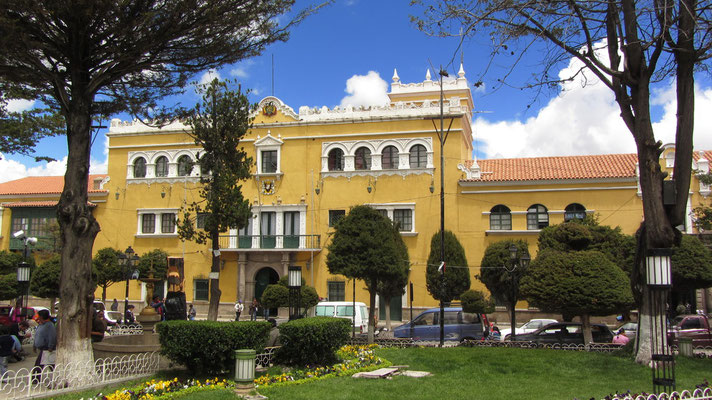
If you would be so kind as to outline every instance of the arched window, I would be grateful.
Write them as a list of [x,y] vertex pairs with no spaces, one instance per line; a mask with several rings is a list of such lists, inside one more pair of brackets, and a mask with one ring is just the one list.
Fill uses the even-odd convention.
[[329,171],[343,171],[344,167],[344,152],[340,149],[336,148],[331,150],[328,154],[328,167]]
[[425,146],[418,144],[415,145],[410,148],[410,168],[425,168],[427,164],[427,154]]
[[586,215],[586,210],[584,206],[577,203],[573,203],[568,205],[565,209],[564,220],[566,222],[573,220],[583,220]]
[[156,160],[155,167],[155,176],[158,177],[164,177],[168,176],[168,161],[167,157],[163,156],[161,156]]
[[507,207],[503,205],[496,205],[491,209],[490,214],[490,230],[512,230],[511,217],[511,210]]
[[139,157],[134,161],[133,166],[133,177],[136,178],[145,178],[146,176],[146,159],[142,157]]
[[191,157],[187,155],[182,155],[178,160],[178,176],[189,176],[192,171],[193,167],[193,161]]
[[395,146],[388,146],[383,149],[382,154],[382,169],[398,169],[398,151]]
[[356,150],[355,155],[355,170],[371,170],[371,152],[367,147],[361,147]]
[[539,204],[534,205],[530,206],[527,212],[527,230],[536,230],[546,228],[549,224],[549,219],[548,212],[547,208]]

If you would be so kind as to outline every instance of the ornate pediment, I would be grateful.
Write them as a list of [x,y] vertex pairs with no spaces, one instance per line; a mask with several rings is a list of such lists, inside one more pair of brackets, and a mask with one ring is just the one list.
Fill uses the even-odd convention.
[[268,96],[260,101],[256,110],[253,115],[256,119],[260,119],[263,122],[279,121],[285,119],[282,117],[287,117],[293,120],[299,120],[299,118],[292,108],[283,103],[279,98],[272,96]]

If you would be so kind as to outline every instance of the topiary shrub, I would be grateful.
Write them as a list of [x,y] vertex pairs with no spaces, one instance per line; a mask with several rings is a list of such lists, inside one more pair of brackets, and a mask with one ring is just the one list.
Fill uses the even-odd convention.
[[471,289],[465,292],[461,296],[461,303],[464,312],[469,313],[485,314],[495,312],[495,303],[493,299],[486,296],[483,292]]
[[234,368],[234,350],[243,349],[255,349],[259,354],[266,345],[271,327],[270,322],[226,322],[204,321],[186,321],[177,320],[161,322],[157,326],[161,348],[161,354],[173,361],[186,367],[197,374],[217,374]]
[[277,352],[276,356],[279,362],[286,365],[300,366],[329,365],[337,361],[336,351],[349,340],[351,329],[351,320],[342,318],[324,317],[313,317],[290,321],[279,326],[281,347]]

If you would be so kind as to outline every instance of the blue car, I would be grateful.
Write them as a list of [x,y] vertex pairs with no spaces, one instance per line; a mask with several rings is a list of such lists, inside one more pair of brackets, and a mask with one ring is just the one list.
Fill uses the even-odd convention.
[[[463,312],[461,307],[448,307],[444,309],[444,340],[455,341],[468,340],[479,340],[486,336],[488,325],[486,315],[482,314],[468,313]],[[395,328],[393,332],[396,338],[411,338],[415,340],[428,341],[439,340],[440,336],[440,308],[433,308],[423,312],[410,322]]]

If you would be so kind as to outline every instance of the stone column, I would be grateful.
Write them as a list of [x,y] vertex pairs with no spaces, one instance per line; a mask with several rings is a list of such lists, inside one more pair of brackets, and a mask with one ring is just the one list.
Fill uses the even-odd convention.
[[247,253],[241,251],[238,255],[238,266],[237,299],[242,300],[244,304],[249,301],[251,302],[251,299],[247,299],[245,296],[246,285],[245,278],[247,263]]
[[288,252],[282,252],[282,258],[281,260],[282,270],[280,278],[283,276],[287,276],[288,272],[288,269],[290,262],[291,257],[289,256],[292,255]]

